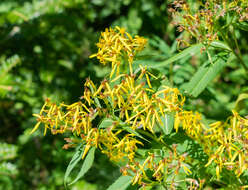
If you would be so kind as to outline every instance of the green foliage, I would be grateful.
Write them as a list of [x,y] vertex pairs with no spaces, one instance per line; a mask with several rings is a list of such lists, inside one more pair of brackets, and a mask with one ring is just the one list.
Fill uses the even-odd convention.
[[64,178],[64,183],[66,187],[67,183],[67,180],[70,174],[75,167],[78,162],[82,159],[82,156],[84,152],[84,148],[86,147],[81,148],[81,144],[77,149],[75,153],[67,167]]
[[239,111],[245,108],[246,108],[246,104],[245,103],[247,102],[245,102],[248,98],[248,93],[243,93],[239,95],[235,103],[235,110]]
[[200,49],[204,46],[201,44],[197,44],[187,48],[181,52],[180,52],[175,55],[171,57],[167,60],[162,62],[160,62],[156,64],[152,64],[150,67],[154,68],[163,67],[174,62],[186,57],[186,56],[190,55],[191,56],[195,54],[200,52]]
[[14,160],[17,156],[17,146],[10,144],[4,143],[0,143],[0,189],[11,189],[13,188],[13,184],[10,182],[16,177],[18,173],[18,169],[16,163],[13,163],[12,160]]
[[225,62],[220,58],[211,63],[213,64],[211,66],[209,61],[201,66],[191,79],[190,82],[185,84],[184,88],[186,92],[195,97],[197,97],[207,86],[222,70],[226,65],[226,62]]
[[[73,181],[68,184],[71,185],[78,181],[78,180],[84,176],[86,172],[90,169],[92,165],[94,160],[95,148],[91,148],[89,151],[89,152],[85,158],[81,168],[76,177]],[[80,147],[79,146],[80,154],[77,150],[76,152],[69,164],[66,171],[64,179],[65,187],[67,184],[67,180],[71,172],[75,167],[78,162],[82,159],[82,156],[84,152],[84,149],[80,149]]]
[[107,190],[116,190],[114,189],[125,190],[131,183],[131,179],[133,179],[129,176],[121,176],[110,186],[109,186]]
[[[95,49],[94,43],[97,41],[99,32],[112,24],[126,26],[134,33],[141,31],[145,34],[150,34],[150,25],[160,35],[164,33],[167,22],[166,13],[166,3],[152,2],[145,0],[133,2],[127,0],[123,1],[87,0],[57,0],[53,1],[41,0],[28,1],[24,0],[3,0],[0,4],[0,24],[1,28],[0,35],[1,65],[14,55],[23,64],[17,64],[12,70],[8,71],[8,80],[0,79],[1,85],[11,87],[11,91],[0,88],[1,93],[0,108],[1,141],[12,143],[19,147],[19,160],[14,163],[20,171],[16,176],[15,181],[11,180],[5,185],[12,189],[63,189],[63,178],[67,166],[63,163],[68,163],[73,154],[66,154],[65,150],[60,150],[64,143],[63,139],[43,139],[41,134],[29,135],[31,126],[36,122],[32,117],[32,113],[37,113],[45,98],[49,97],[58,102],[71,102],[79,99],[82,94],[82,83],[89,75],[93,81],[98,81],[109,73],[110,69],[93,63],[88,57]],[[98,160],[102,162],[97,164],[97,160],[87,176],[89,183],[81,180],[69,188],[76,189],[89,189],[90,183],[100,184],[91,188],[106,189],[119,174],[119,170],[106,159],[98,156]],[[100,168],[104,166],[105,170],[101,172],[96,172],[96,167]],[[160,20],[164,20],[161,26]],[[89,177],[92,173],[94,177]]]
[[0,161],[4,161],[9,160],[16,158],[17,154],[17,147],[14,145],[9,144],[5,143],[0,143]]
[[[30,135],[31,128],[36,124],[31,113],[38,113],[44,101],[48,97],[57,102],[70,103],[79,100],[83,93],[83,83],[88,76],[97,84],[110,73],[110,68],[101,66],[94,60],[89,60],[87,56],[97,51],[95,46],[101,31],[110,26],[118,26],[125,27],[128,32],[145,36],[148,40],[148,45],[142,54],[138,55],[133,64],[137,65],[142,64],[158,77],[160,81],[152,80],[152,85],[158,89],[163,84],[179,88],[186,97],[185,109],[197,111],[203,114],[206,123],[217,120],[224,120],[231,115],[231,110],[236,109],[241,115],[246,116],[248,112],[247,90],[247,72],[243,65],[248,66],[247,37],[248,26],[247,21],[238,22],[236,18],[232,20],[232,14],[228,14],[220,21],[219,40],[212,41],[207,50],[201,51],[205,44],[194,44],[194,39],[188,38],[192,45],[184,49],[179,49],[177,38],[188,37],[187,32],[179,33],[171,23],[172,19],[167,9],[172,6],[166,1],[137,0],[139,1],[121,0],[112,1],[103,0],[2,0],[0,6],[0,142],[0,177],[0,189],[64,189],[63,181],[66,168],[71,168],[70,175],[64,182],[71,183],[81,169],[80,179],[74,184],[67,187],[71,189],[107,189],[115,180],[120,176],[119,165],[110,163],[108,159],[97,151],[95,153],[94,163],[90,169],[86,167],[91,165],[94,156],[79,160],[83,150],[69,152],[61,149],[65,142],[62,137],[54,138],[48,136],[44,138],[41,131]],[[166,115],[162,120],[166,128],[158,128],[156,132],[162,131],[164,141],[169,144],[178,144],[178,151],[187,153],[205,163],[207,159],[199,145],[187,138],[183,132],[176,134],[173,128],[174,116]],[[213,189],[218,187],[229,188],[227,184],[234,183],[236,178],[226,171],[225,176],[219,181],[215,180],[215,168],[207,170],[202,166],[191,169],[200,173],[194,173],[191,177],[205,178],[209,182],[206,186]],[[127,132],[134,134],[147,145],[150,141],[155,153],[161,151],[161,145],[153,140],[154,136],[149,136],[138,131],[132,131],[123,122],[121,128]],[[107,117],[97,127],[102,128],[107,128],[114,123]],[[131,186],[127,187],[125,181],[129,179],[121,177],[119,185],[131,190]],[[138,152],[145,157],[150,147]],[[196,9],[199,1],[189,1]],[[240,177],[243,182],[247,181],[247,173]],[[75,164],[65,165],[73,158]],[[185,177],[181,171],[179,180]],[[180,185],[184,190],[186,182]],[[163,189],[159,185],[153,189]],[[237,39],[238,49],[235,43]]]
[[12,90],[13,88],[13,86],[11,86],[13,82],[13,75],[11,75],[10,71],[20,62],[20,58],[16,55],[15,55],[11,57],[7,59],[6,59],[3,57],[1,58],[0,63],[0,76],[1,80],[0,83],[0,95],[1,97],[5,96],[7,92]]
[[162,129],[165,135],[167,135],[171,134],[172,131],[174,127],[174,114],[167,114],[163,117],[161,117],[161,120],[163,123],[164,128],[163,126]]

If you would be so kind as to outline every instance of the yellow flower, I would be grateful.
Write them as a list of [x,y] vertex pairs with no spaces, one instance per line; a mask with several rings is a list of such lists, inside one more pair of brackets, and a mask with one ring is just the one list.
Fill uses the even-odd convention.
[[133,59],[136,53],[142,50],[147,42],[147,40],[142,37],[136,36],[133,39],[130,34],[126,32],[124,28],[117,27],[113,28],[115,29],[110,28],[101,33],[101,39],[100,37],[98,44],[97,42],[97,47],[99,48],[97,53],[90,56],[90,58],[97,57],[98,60],[99,58],[100,63],[105,64],[109,62],[112,64],[112,71],[110,75],[111,79],[115,72],[116,72],[117,77],[119,74],[121,60],[125,53],[126,56],[127,54],[129,66],[130,75],[131,74],[133,73],[132,68]]
[[[186,98],[181,94],[177,88],[172,88],[168,86],[161,86],[157,92],[153,87],[154,82],[157,78],[144,67],[140,66],[140,71],[136,71],[133,75],[133,67],[132,63],[137,52],[141,51],[146,43],[144,38],[137,36],[133,37],[126,32],[124,28],[117,27],[107,29],[102,33],[97,46],[99,51],[90,57],[96,57],[104,64],[111,62],[112,70],[109,77],[103,80],[99,86],[95,85],[90,79],[86,79],[83,95],[81,100],[70,105],[62,103],[58,105],[47,99],[38,114],[34,114],[37,119],[37,123],[31,132],[32,134],[44,123],[44,136],[49,130],[54,134],[61,134],[69,132],[78,137],[78,142],[83,143],[85,147],[82,159],[85,157],[92,146],[100,149],[102,153],[107,155],[111,161],[118,162],[123,160],[127,160],[129,166],[122,169],[124,175],[135,174],[131,184],[145,184],[154,180],[161,181],[169,174],[177,175],[180,168],[188,175],[192,173],[186,164],[186,156],[178,155],[174,145],[168,157],[156,159],[154,153],[149,153],[142,164],[136,162],[136,154],[138,147],[143,145],[136,135],[137,129],[156,134],[158,133],[157,126],[164,126],[161,118],[168,114],[174,114],[174,129],[178,132],[180,126],[186,134],[201,145],[204,151],[209,157],[206,167],[211,164],[215,165],[216,174],[219,179],[224,168],[233,170],[238,177],[248,169],[246,149],[247,151],[248,133],[248,119],[241,117],[237,112],[233,111],[233,116],[229,117],[226,122],[217,121],[208,125],[202,121],[202,115],[196,112],[184,110],[183,106]],[[119,73],[120,65],[124,56],[128,56],[129,73]],[[112,124],[103,127],[97,122],[104,119],[114,120]],[[146,173],[148,169],[152,173],[153,179],[150,179]],[[171,167],[174,165],[173,161],[178,162],[177,167]],[[128,130],[134,130],[134,133]]]

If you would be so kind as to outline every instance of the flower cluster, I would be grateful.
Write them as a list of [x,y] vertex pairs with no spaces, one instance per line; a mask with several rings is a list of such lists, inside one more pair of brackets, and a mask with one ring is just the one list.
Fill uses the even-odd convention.
[[[123,175],[133,175],[132,183],[133,185],[137,183],[138,184],[143,186],[144,187],[149,185],[154,179],[159,182],[162,182],[170,187],[170,189],[175,189],[175,188],[178,184],[177,180],[177,176],[180,170],[183,170],[186,174],[190,174],[192,173],[188,168],[187,163],[186,165],[185,161],[187,158],[186,154],[181,155],[177,154],[176,145],[173,145],[171,151],[166,152],[167,155],[161,155],[153,153],[148,152],[148,156],[146,158],[143,162],[139,162],[129,163],[125,166],[120,169]],[[165,178],[165,176],[170,176],[168,175],[174,176],[171,178]]]
[[192,111],[180,111],[182,112],[177,112],[175,116],[175,120],[174,127],[177,132],[180,124],[181,124],[182,128],[188,133],[186,134],[192,138],[198,138],[202,133],[203,125],[201,121],[201,114],[197,113],[193,113]]
[[[172,13],[173,20],[173,24],[178,25],[178,32],[186,31],[190,36],[195,38],[200,42],[204,42],[209,45],[213,40],[218,40],[219,36],[219,32],[226,29],[229,25],[233,23],[247,21],[248,19],[248,4],[246,0],[240,0],[230,1],[222,0],[218,1],[214,0],[208,0],[205,2],[198,3],[194,2],[188,2],[184,0],[183,1],[179,0],[175,0],[171,5],[171,9],[170,7],[168,11]],[[178,40],[188,46],[190,43],[184,40]],[[193,3],[193,5],[190,4]]]
[[[74,132],[81,137],[81,141],[83,141],[86,146],[83,157],[84,158],[88,151],[92,146],[98,147],[103,153],[108,155],[111,160],[118,161],[125,157],[129,157],[129,160],[133,160],[135,150],[137,150],[136,144],[143,144],[132,136],[134,136],[133,134],[121,135],[122,130],[118,130],[114,131],[116,124],[108,127],[109,128],[105,130],[92,127],[92,121],[99,113],[91,109],[89,110],[83,103],[79,102],[69,105],[61,104],[58,106],[47,99],[42,109],[41,110],[40,114],[34,114],[37,118],[38,123],[37,123],[32,132],[36,130],[41,123],[45,124],[44,136],[48,128],[53,134],[69,132]],[[71,142],[76,143],[72,140],[66,138],[67,142]],[[67,144],[66,148],[67,148],[74,144]]]
[[207,147],[205,149],[209,156],[209,161],[206,166],[213,162],[217,165],[216,169],[216,173],[218,177],[223,168],[225,168],[229,170],[234,171],[237,176],[238,177],[245,172],[248,168],[248,119],[241,117],[237,112],[233,111],[233,116],[227,119],[227,121],[223,123],[222,122],[218,122],[211,124],[209,129],[204,131],[206,135],[205,137],[205,141],[208,142]]
[[[138,77],[127,75],[120,75],[115,79],[110,82],[106,81],[106,80],[102,82],[98,89],[94,90],[93,91],[91,98],[98,98],[99,100],[103,100],[105,106],[111,106],[113,110],[112,110],[111,114],[117,115],[121,120],[125,121],[125,123],[130,124],[132,129],[136,129],[141,127],[145,130],[147,129],[152,132],[156,121],[157,122],[162,123],[160,118],[168,112],[179,111],[184,103],[184,99],[176,88],[171,88],[167,86],[163,86],[159,91],[155,93],[150,87],[150,80],[147,74],[144,75],[145,71],[144,69]],[[114,84],[117,79],[122,82]],[[146,75],[146,78],[142,77]]]
[[99,43],[97,43],[98,51],[97,53],[90,56],[90,58],[97,57],[98,60],[99,58],[100,63],[105,64],[109,62],[112,64],[112,71],[110,75],[110,79],[112,77],[115,71],[117,71],[117,76],[119,75],[120,69],[120,65],[123,60],[122,57],[126,56],[128,59],[130,72],[132,75],[132,67],[131,65],[133,61],[135,55],[143,49],[147,41],[145,38],[136,35],[134,38],[128,33],[126,32],[124,28],[116,27],[114,29],[110,28],[105,30],[105,32],[102,32],[99,41]]
[[[127,155],[133,161],[133,156],[136,149],[136,143],[143,144],[139,141],[134,139],[132,134],[126,135],[120,140],[117,135],[123,131],[118,129],[119,119],[126,125],[130,126],[131,130],[141,129],[153,132],[156,123],[162,125],[161,117],[168,113],[181,110],[184,102],[184,99],[177,89],[165,86],[159,91],[153,94],[153,90],[149,88],[150,80],[146,71],[142,68],[141,73],[138,77],[126,75],[120,75],[111,81],[104,80],[98,88],[93,83],[89,78],[85,84],[84,96],[81,97],[81,101],[68,105],[62,103],[58,106],[47,99],[39,114],[34,114],[37,118],[38,123],[33,130],[34,131],[38,128],[41,123],[45,124],[44,136],[49,128],[53,134],[63,133],[71,131],[82,138],[88,148],[84,149],[86,153],[91,146],[98,147],[113,160],[118,160],[116,157],[122,158],[125,151],[121,151],[125,149],[132,150],[134,151]],[[101,117],[109,117],[113,121],[109,128],[104,130],[92,127],[94,121]],[[116,80],[122,81],[120,83],[115,85]],[[132,146],[131,148],[125,148],[122,146]]]
[[[97,45],[99,49],[97,54],[92,55],[91,57],[97,57],[103,65],[108,62],[112,63],[112,71],[108,79],[104,79],[99,86],[95,85],[90,79],[87,79],[84,85],[84,91],[81,100],[70,105],[62,103],[58,105],[47,99],[39,114],[34,114],[37,119],[37,123],[32,132],[38,129],[41,123],[45,125],[44,136],[49,129],[52,134],[72,133],[78,139],[66,138],[67,143],[64,148],[72,147],[79,143],[83,143],[85,146],[82,158],[86,156],[91,147],[95,147],[108,156],[110,160],[116,162],[125,161],[127,165],[120,170],[125,175],[133,175],[132,184],[138,184],[144,186],[154,184],[155,181],[175,189],[176,185],[176,177],[181,170],[188,175],[192,174],[187,164],[190,164],[190,158],[184,154],[180,155],[177,151],[176,146],[165,145],[167,155],[157,156],[151,151],[144,157],[142,163],[138,158],[137,151],[140,146],[144,146],[144,137],[139,132],[147,133],[152,136],[159,131],[158,129],[167,125],[162,119],[168,114],[174,115],[174,128],[176,133],[181,127],[189,137],[195,140],[203,147],[205,153],[210,157],[207,166],[215,162],[218,179],[221,171],[225,168],[229,170],[234,170],[238,177],[248,169],[247,151],[248,147],[248,119],[241,117],[234,111],[232,116],[224,123],[219,121],[208,125],[202,121],[201,114],[184,110],[183,106],[185,99],[177,88],[172,88],[168,86],[162,85],[156,91],[152,86],[153,82],[158,78],[141,66],[134,73],[132,67],[134,55],[144,48],[146,40],[138,35],[133,38],[123,29],[117,27],[114,29],[107,29],[101,35],[100,41]],[[129,64],[129,73],[120,72],[120,63]],[[202,182],[198,184],[192,178],[191,183],[192,188],[201,188]],[[162,144],[164,143],[163,139],[155,139]],[[126,54],[128,62],[122,62]]]
[[[138,146],[143,146],[140,135],[135,130],[141,130],[153,133],[158,126],[165,127],[161,119],[167,114],[181,111],[185,100],[177,88],[162,85],[157,92],[152,87],[153,80],[158,79],[145,68],[141,66],[134,74],[132,70],[133,57],[138,51],[142,50],[146,42],[144,38],[137,36],[133,38],[123,29],[117,27],[114,29],[107,29],[102,34],[98,45],[99,49],[98,53],[91,56],[96,56],[104,65],[107,61],[112,63],[112,71],[108,80],[104,79],[99,86],[95,85],[90,79],[87,79],[84,85],[84,92],[81,101],[68,105],[62,103],[58,105],[47,99],[39,114],[34,114],[37,119],[37,123],[32,132],[36,130],[42,122],[45,125],[44,136],[49,129],[52,134],[72,133],[80,138],[80,140],[75,140],[70,138],[66,138],[67,143],[64,148],[72,147],[79,142],[83,143],[85,146],[84,152],[82,157],[84,158],[91,147],[99,148],[102,153],[107,155],[110,160],[117,162],[126,160],[129,166],[135,166],[135,156]],[[150,162],[155,168],[154,176],[156,180],[161,181],[163,175],[167,175],[163,172],[165,167],[172,167],[176,158],[187,174],[191,172],[182,162],[182,158],[173,150],[170,154],[177,155],[172,158],[168,158],[167,162],[165,158],[156,164],[151,161],[149,156],[146,162]],[[130,70],[129,74],[119,72],[119,64],[122,60],[125,54],[128,55],[128,62]],[[102,128],[101,124],[106,118],[111,122],[106,126]],[[133,183],[134,184],[141,180],[141,176],[134,176]],[[115,75],[115,79],[111,77]],[[167,171],[172,171],[172,168]]]
[[202,122],[200,113],[193,113],[188,111],[184,111],[176,115],[175,122],[175,127],[177,131],[180,124],[188,135],[199,143],[203,147],[204,151],[209,157],[208,163],[204,166],[208,167],[211,163],[215,163],[216,167],[216,172],[217,178],[220,178],[220,172],[225,168],[228,170],[234,171],[237,177],[244,173],[248,168],[248,119],[240,116],[237,112],[233,111],[233,116],[229,117],[226,122],[222,122],[218,121],[210,124],[208,126]]

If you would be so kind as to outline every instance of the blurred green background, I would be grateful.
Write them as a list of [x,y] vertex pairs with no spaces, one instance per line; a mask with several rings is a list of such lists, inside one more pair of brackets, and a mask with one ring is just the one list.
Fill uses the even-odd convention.
[[[85,78],[89,77],[97,83],[109,73],[110,68],[99,65],[96,60],[89,60],[89,55],[97,51],[95,46],[101,31],[110,26],[123,26],[132,34],[138,34],[150,39],[144,54],[155,55],[154,59],[150,56],[152,62],[163,60],[173,55],[177,50],[177,43],[176,38],[180,35],[170,23],[170,17],[167,11],[168,2],[163,0],[139,0],[135,1],[125,0],[1,0],[0,5],[0,189],[5,190],[42,189],[40,190],[64,189],[63,179],[66,168],[73,154],[73,150],[62,150],[64,142],[62,135],[54,137],[49,134],[44,138],[41,129],[30,136],[29,134],[36,122],[31,113],[38,113],[47,96],[56,102],[64,102],[68,104],[78,101],[83,91],[83,85]],[[239,93],[246,92],[248,88],[244,72],[235,59],[223,72],[201,95],[199,99],[193,99],[188,102],[188,108],[204,113],[209,119],[225,119],[229,114]],[[97,152],[94,166],[85,177],[72,187],[73,190],[80,189],[90,190],[99,189],[105,189],[120,175],[118,167],[108,161],[106,157]],[[170,78],[171,82],[178,88],[190,79],[202,62],[206,60],[207,56],[202,55],[192,57],[188,56],[173,65],[161,69],[162,73]],[[247,39],[243,38],[247,33],[239,33],[241,51],[247,49]],[[244,60],[248,61],[247,50],[244,55]]]

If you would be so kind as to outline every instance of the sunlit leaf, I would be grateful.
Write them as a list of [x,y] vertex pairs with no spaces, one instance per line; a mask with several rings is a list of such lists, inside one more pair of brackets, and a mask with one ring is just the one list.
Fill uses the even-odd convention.
[[[200,44],[193,45],[185,49],[179,53],[175,55],[164,61],[160,62],[156,62],[158,63],[154,64],[155,63],[149,64],[147,61],[144,65],[148,66],[146,67],[156,68],[163,67],[174,62],[179,60],[183,58],[185,58],[185,56],[192,55],[194,55],[200,52],[200,51],[203,46],[204,45],[200,43]],[[142,66],[142,63],[141,64]]]
[[238,111],[239,111],[245,107],[244,101],[248,99],[248,93],[243,93],[239,95],[238,98],[235,103],[235,110]]
[[68,179],[68,178],[72,171],[75,167],[79,161],[80,161],[84,152],[84,148],[82,148],[82,145],[79,145],[69,164],[67,167],[64,178],[64,185],[66,186]]
[[206,63],[201,66],[191,79],[189,83],[186,84],[182,87],[186,92],[195,97],[197,97],[207,86],[222,70],[226,65],[226,64],[222,59],[218,59],[214,64],[209,64],[209,62]]
[[111,126],[111,124],[112,126],[114,121],[113,120],[109,118],[104,118],[106,119],[103,119],[99,126],[99,128],[107,128]]
[[130,176],[121,176],[110,186],[109,186],[107,190],[118,190],[116,189],[121,190],[125,190],[131,183],[132,177]]
[[221,41],[216,41],[218,40],[214,41],[211,43],[212,48],[213,47],[218,48],[230,51],[232,51],[229,46],[225,43]]
[[17,146],[10,144],[4,143],[0,143],[0,161],[6,160],[10,160],[16,158],[17,154]]
[[166,114],[166,115],[161,117],[162,123],[163,121],[163,126],[161,126],[161,128],[165,135],[166,135],[170,134],[173,129],[174,125],[174,114],[170,113],[172,114]]
[[90,169],[94,161],[95,151],[96,148],[94,147],[92,147],[89,151],[85,159],[84,160],[83,164],[80,171],[79,172],[77,176],[69,185],[71,185],[78,181],[78,180],[84,176],[86,172]]

